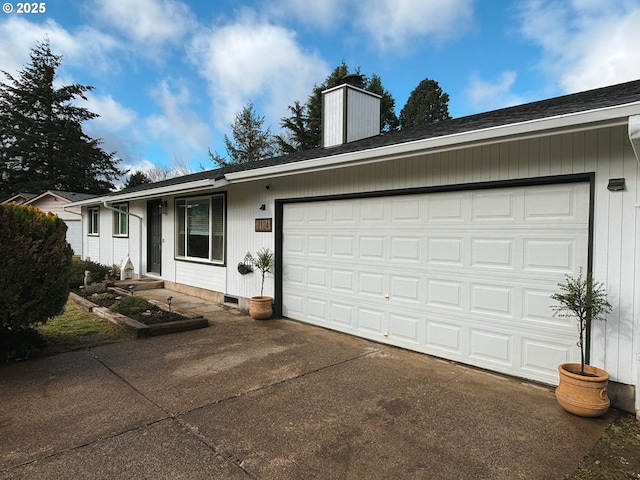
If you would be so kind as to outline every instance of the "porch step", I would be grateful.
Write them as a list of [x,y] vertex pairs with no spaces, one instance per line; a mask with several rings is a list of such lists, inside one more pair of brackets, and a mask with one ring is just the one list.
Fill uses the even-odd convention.
[[150,278],[144,278],[140,279],[126,280],[118,281],[114,282],[114,286],[118,287],[124,290],[128,291],[129,286],[133,285],[135,290],[136,291],[156,289],[164,288],[164,281]]

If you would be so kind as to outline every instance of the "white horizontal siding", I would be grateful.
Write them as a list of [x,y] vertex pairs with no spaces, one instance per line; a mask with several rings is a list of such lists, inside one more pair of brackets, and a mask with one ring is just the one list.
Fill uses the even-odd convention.
[[226,291],[226,268],[224,267],[198,263],[194,262],[176,261],[175,266],[175,282],[178,283],[215,291],[225,293]]

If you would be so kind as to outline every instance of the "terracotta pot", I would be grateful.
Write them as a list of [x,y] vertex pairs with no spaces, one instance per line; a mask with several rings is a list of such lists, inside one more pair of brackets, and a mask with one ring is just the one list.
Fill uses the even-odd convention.
[[271,318],[273,313],[272,306],[272,297],[264,296],[260,296],[256,297],[250,297],[250,305],[249,312],[251,317],[257,320],[262,320]]
[[589,365],[584,366],[585,376],[572,372],[580,372],[582,366],[578,363],[566,363],[558,366],[559,376],[560,381],[555,393],[557,400],[564,409],[573,414],[586,417],[597,417],[606,413],[610,405],[610,401],[607,394],[607,388],[609,375],[606,371]]

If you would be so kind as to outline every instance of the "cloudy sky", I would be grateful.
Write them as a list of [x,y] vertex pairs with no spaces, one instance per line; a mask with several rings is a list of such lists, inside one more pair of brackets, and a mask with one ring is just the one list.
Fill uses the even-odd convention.
[[315,84],[320,84],[343,59],[352,70],[359,66],[362,73],[380,75],[384,87],[394,96],[398,114],[412,90],[425,78],[435,79],[450,96],[450,114],[456,117],[640,78],[640,0],[519,0],[273,0],[51,0],[41,3],[43,12],[19,13],[20,3],[2,1],[4,13],[0,13],[0,69],[15,75],[28,61],[31,47],[48,36],[53,52],[64,56],[58,75],[60,84],[78,83],[95,86],[86,106],[101,116],[85,125],[90,135],[104,139],[104,150],[117,151],[124,167],[145,169],[154,164],[169,167],[177,159],[196,169],[214,167],[207,157],[207,149],[225,154],[222,139],[237,112],[250,101],[274,134],[278,132],[280,118],[288,114],[287,106],[298,100],[305,102]]

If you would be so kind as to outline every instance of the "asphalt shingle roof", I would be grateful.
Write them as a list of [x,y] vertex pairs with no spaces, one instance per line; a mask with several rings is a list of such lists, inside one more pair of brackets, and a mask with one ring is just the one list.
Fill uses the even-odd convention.
[[386,132],[376,136],[345,144],[328,148],[317,148],[245,164],[234,165],[205,171],[121,190],[117,194],[140,191],[208,179],[215,179],[230,173],[332,156],[427,139],[519,123],[626,104],[640,101],[640,80],[629,82],[515,106],[405,129],[398,131]]

